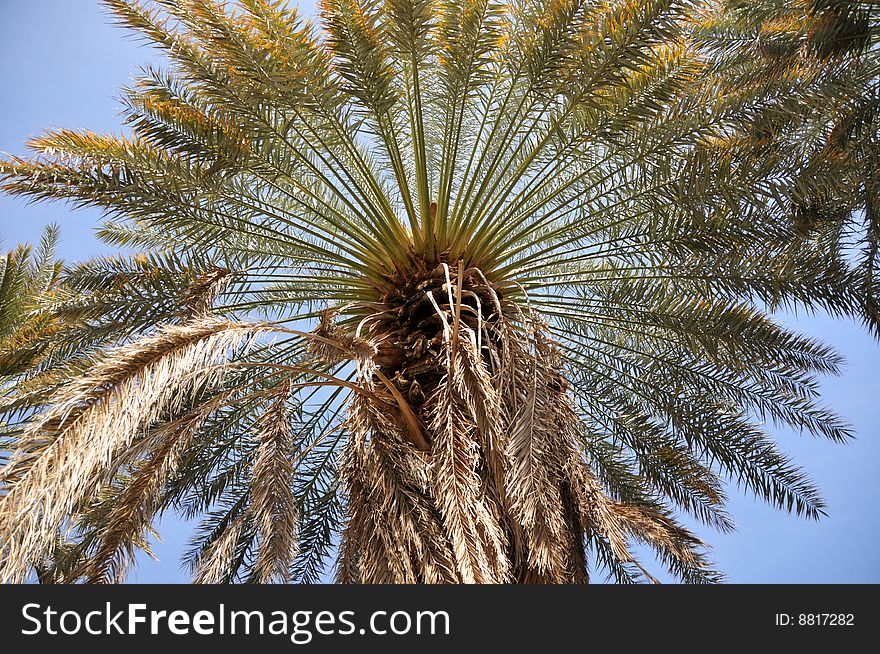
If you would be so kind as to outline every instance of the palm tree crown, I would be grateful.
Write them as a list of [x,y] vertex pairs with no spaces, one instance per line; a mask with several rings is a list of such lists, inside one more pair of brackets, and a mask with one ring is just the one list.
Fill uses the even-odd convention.
[[69,269],[50,311],[66,324],[64,354],[49,358],[15,402],[29,402],[35,415],[15,423],[17,453],[3,471],[0,505],[0,579],[20,579],[49,552],[57,580],[121,580],[163,510],[203,519],[186,558],[196,581],[314,581],[335,549],[339,580],[367,582],[583,582],[594,567],[623,582],[653,578],[631,552],[633,542],[648,543],[673,575],[688,582],[717,581],[701,542],[679,522],[682,512],[723,531],[733,528],[725,506],[724,479],[731,479],[778,507],[816,518],[824,506],[810,480],[779,451],[764,426],[769,421],[840,441],[848,427],[817,403],[816,375],[835,372],[841,362],[831,349],[779,326],[766,309],[796,303],[845,312],[850,306],[846,286],[815,249],[789,247],[796,229],[777,212],[776,159],[752,156],[742,144],[765,97],[734,87],[701,35],[721,10],[715,2],[660,0],[323,0],[319,28],[282,2],[243,0],[227,7],[209,0],[106,0],[118,21],[164,50],[169,69],[146,68],[124,97],[127,137],[58,130],[31,141],[35,156],[0,162],[0,182],[7,193],[104,208],[103,239],[141,254],[92,260]]

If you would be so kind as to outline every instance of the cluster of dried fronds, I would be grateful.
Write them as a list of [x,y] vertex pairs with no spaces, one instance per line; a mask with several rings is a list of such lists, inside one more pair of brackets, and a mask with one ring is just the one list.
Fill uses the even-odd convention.
[[516,322],[506,319],[495,291],[486,286],[481,291],[494,299],[494,307],[476,329],[460,318],[461,302],[436,307],[443,322],[442,348],[438,363],[443,375],[425,404],[431,440],[429,453],[410,447],[400,426],[361,397],[353,401],[348,421],[350,435],[342,471],[346,483],[350,516],[343,538],[337,578],[344,582],[397,583],[579,583],[588,581],[586,546],[605,548],[623,565],[636,564],[629,550],[630,537],[651,545],[671,561],[689,582],[714,579],[700,551],[703,543],[654,507],[616,501],[608,497],[586,462],[579,441],[580,420],[568,394],[559,357],[534,315],[522,314]]
[[[344,581],[443,582],[582,582],[597,570],[622,583],[654,579],[633,554],[635,542],[646,543],[675,578],[697,582],[717,580],[700,542],[683,526],[686,518],[729,531],[724,482],[732,480],[776,507],[816,519],[825,505],[809,478],[780,452],[767,430],[770,422],[842,442],[850,430],[818,400],[817,376],[839,370],[836,352],[773,321],[765,307],[796,305],[849,315],[864,308],[865,293],[839,249],[804,245],[804,228],[827,214],[818,201],[854,187],[853,174],[822,197],[803,188],[833,168],[827,147],[793,147],[825,92],[839,87],[807,61],[830,62],[855,82],[873,79],[874,11],[843,11],[844,0],[742,3],[707,0],[323,0],[319,27],[280,0],[105,0],[118,21],[164,51],[168,70],[147,67],[124,96],[128,137],[58,129],[30,142],[36,156],[0,160],[0,189],[15,195],[99,207],[107,214],[99,236],[138,254],[98,258],[68,268],[28,313],[31,327],[0,333],[0,362],[14,361],[0,407],[2,450],[15,452],[0,473],[0,580],[22,580],[34,569],[42,581],[122,581],[168,510],[201,521],[184,559],[196,581],[321,581],[338,545],[338,577]],[[847,144],[849,171],[869,158],[874,111],[841,92],[853,114],[831,131]],[[874,263],[877,238],[869,237],[865,256]],[[798,10],[813,22],[797,27]]]

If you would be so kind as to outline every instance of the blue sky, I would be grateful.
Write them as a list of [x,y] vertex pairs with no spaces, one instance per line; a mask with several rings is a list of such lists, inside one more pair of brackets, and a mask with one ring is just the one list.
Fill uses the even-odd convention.
[[[733,583],[880,582],[880,512],[875,504],[880,497],[880,440],[877,433],[880,426],[880,347],[858,325],[821,316],[787,316],[783,319],[798,330],[835,345],[848,361],[844,375],[822,381],[824,399],[854,426],[858,439],[844,446],[788,432],[776,432],[783,449],[808,471],[821,488],[829,505],[829,516],[817,524],[781,513],[733,489],[731,507],[739,529],[727,535],[701,531],[713,546],[713,559]],[[50,127],[87,128],[99,133],[120,130],[118,92],[145,63],[159,61],[156,53],[111,24],[96,0],[0,0],[0,152],[25,154],[24,141]],[[71,211],[62,204],[33,204],[0,195],[0,240],[4,249],[17,242],[36,240],[46,222],[57,222],[62,229],[61,256],[70,261],[109,251],[92,236],[100,214],[92,210]],[[172,517],[162,523],[164,542],[156,545],[159,562],[145,561],[130,579],[137,582],[185,582],[177,559],[189,536],[187,527]],[[300,2],[305,11],[313,12],[313,2]]]

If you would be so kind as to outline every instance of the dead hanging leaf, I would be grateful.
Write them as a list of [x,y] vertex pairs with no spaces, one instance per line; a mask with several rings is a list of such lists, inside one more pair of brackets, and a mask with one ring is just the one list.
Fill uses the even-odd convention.
[[321,319],[318,327],[309,334],[308,350],[313,355],[321,360],[331,364],[346,360],[370,361],[377,355],[377,346],[368,340],[357,336],[336,324],[335,319],[335,310],[327,309],[321,312]]
[[217,266],[198,276],[185,290],[179,298],[179,305],[186,315],[190,318],[205,316],[209,314],[216,299],[225,291],[232,279],[233,275],[232,271],[224,267]]

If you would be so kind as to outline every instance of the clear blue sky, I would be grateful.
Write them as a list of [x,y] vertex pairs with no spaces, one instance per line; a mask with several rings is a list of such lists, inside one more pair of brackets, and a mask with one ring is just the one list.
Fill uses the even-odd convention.
[[[713,557],[732,582],[842,582],[847,583],[880,582],[880,513],[876,504],[880,496],[880,440],[877,433],[880,426],[880,348],[858,325],[817,317],[786,317],[800,331],[822,338],[837,347],[849,361],[844,375],[823,381],[824,399],[854,425],[859,438],[844,446],[790,433],[777,434],[783,448],[810,472],[830,504],[830,516],[817,524],[774,511],[758,501],[733,492],[732,510],[740,529],[729,535],[703,532],[714,546]],[[157,54],[111,25],[96,0],[0,0],[0,152],[24,154],[23,141],[49,127],[86,128],[99,132],[120,130],[118,93],[143,64],[158,60]],[[0,196],[0,237],[4,246],[36,239],[46,222],[57,222],[62,228],[61,255],[68,260],[82,259],[106,250],[91,234],[99,214],[90,210],[69,211],[63,204],[31,204]],[[186,527],[173,518],[165,518],[162,527],[164,542],[156,546],[159,562],[145,561],[130,580],[140,582],[170,582],[187,580],[178,567],[178,555],[189,536]],[[305,10],[314,13],[313,1],[299,3]]]

